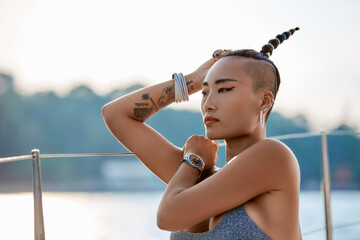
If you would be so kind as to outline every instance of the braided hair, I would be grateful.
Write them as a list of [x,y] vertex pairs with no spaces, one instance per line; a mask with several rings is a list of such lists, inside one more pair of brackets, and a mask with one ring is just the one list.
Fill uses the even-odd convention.
[[[298,27],[289,30],[277,35],[274,39],[269,40],[269,42],[263,46],[260,52],[250,49],[244,49],[232,51],[227,51],[223,57],[233,56],[246,57],[254,59],[259,61],[254,62],[254,64],[251,64],[245,69],[248,75],[254,79],[254,85],[253,83],[254,90],[264,87],[268,88],[273,94],[275,101],[280,84],[280,75],[278,70],[276,66],[269,58],[272,54],[273,50],[277,48],[280,44],[289,39],[299,28]],[[273,104],[269,110],[267,111],[265,119],[267,120],[272,109]]]
[[266,56],[269,57],[272,55],[273,50],[277,48],[279,44],[280,44],[285,40],[289,39],[289,37],[295,33],[295,31],[299,30],[299,27],[295,27],[297,28],[291,29],[289,30],[277,35],[276,38],[269,40],[269,42],[263,46],[260,52],[261,53]]

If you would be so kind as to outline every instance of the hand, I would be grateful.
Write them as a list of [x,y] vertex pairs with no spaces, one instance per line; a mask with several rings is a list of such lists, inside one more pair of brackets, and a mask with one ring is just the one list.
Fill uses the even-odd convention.
[[183,154],[184,156],[188,154],[188,153],[192,153],[196,154],[201,157],[204,162],[205,165],[204,170],[207,170],[212,168],[215,164],[217,160],[217,156],[216,154],[218,149],[219,143],[219,141],[212,141],[208,139],[203,136],[195,135],[193,135],[188,139],[183,148]]
[[222,57],[227,54],[230,50],[223,50],[219,49],[219,50],[214,51],[213,56],[212,58],[208,60],[204,63],[197,69],[192,73],[192,74],[194,81],[195,81],[201,84],[205,78],[210,68]]

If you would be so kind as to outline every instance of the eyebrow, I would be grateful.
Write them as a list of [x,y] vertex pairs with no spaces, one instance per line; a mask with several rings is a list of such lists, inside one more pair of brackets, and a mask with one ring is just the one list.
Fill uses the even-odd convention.
[[[219,84],[225,82],[235,82],[238,80],[230,79],[219,79],[215,81],[215,84]],[[203,81],[202,86],[208,86],[209,85],[208,82],[204,82]]]

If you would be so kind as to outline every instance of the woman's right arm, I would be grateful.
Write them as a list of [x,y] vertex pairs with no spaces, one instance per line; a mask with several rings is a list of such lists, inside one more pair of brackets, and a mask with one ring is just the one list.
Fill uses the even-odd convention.
[[[148,118],[166,106],[174,102],[174,80],[170,80],[165,82],[141,89],[126,95],[106,104],[102,109],[102,114],[105,122],[108,128],[111,132],[128,150],[132,152],[156,175],[164,182],[168,183],[177,170],[179,162],[183,157],[183,153],[182,149],[175,146],[168,141],[160,134],[148,125],[144,123]],[[189,94],[193,94],[201,89],[201,84],[210,68],[220,57],[210,59],[206,62],[193,73],[185,76],[186,81]]]

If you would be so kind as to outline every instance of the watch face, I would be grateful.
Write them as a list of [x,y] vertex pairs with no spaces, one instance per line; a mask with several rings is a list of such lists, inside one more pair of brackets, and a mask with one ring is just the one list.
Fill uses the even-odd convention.
[[202,160],[197,156],[192,154],[189,156],[189,160],[196,166],[202,166],[203,164]]

